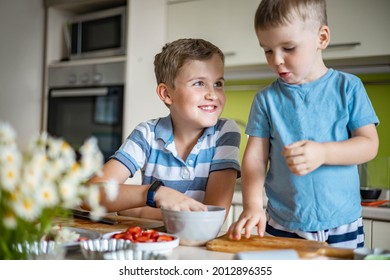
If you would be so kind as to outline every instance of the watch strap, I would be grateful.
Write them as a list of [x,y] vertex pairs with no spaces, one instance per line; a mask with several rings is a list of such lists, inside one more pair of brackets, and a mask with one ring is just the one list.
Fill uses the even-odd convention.
[[163,185],[162,181],[158,180],[157,180],[153,182],[148,190],[147,195],[146,205],[156,208],[156,204],[154,199],[155,195],[155,194],[161,185]]

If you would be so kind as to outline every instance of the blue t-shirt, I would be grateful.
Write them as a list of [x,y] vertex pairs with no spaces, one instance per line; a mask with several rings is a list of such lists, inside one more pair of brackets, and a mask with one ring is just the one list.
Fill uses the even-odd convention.
[[351,132],[363,126],[379,122],[365,89],[360,79],[353,75],[329,69],[327,73],[319,79],[308,83],[297,85],[288,84],[278,79],[269,86],[256,94],[251,109],[246,134],[257,137],[269,138],[269,168],[266,176],[265,189],[268,199],[267,211],[274,220],[281,225],[292,230],[311,231],[318,231],[337,227],[352,222],[361,216],[358,169],[356,165],[347,166],[329,165],[323,165],[309,174],[302,176],[294,175],[288,168],[284,158],[281,154],[284,146],[300,140],[309,140],[319,142],[345,141],[351,137]]
[[171,116],[166,116],[168,117],[156,119],[141,123],[135,128],[112,158],[116,159],[125,165],[129,169],[132,177],[140,168],[142,175],[142,184],[149,184],[157,179],[162,181],[164,186],[168,186],[181,192],[199,201],[203,201],[210,172],[228,169],[236,169],[240,175],[239,151],[240,139],[240,132],[238,126],[234,121],[226,119],[219,119],[216,125],[206,128],[196,144],[185,161],[178,156],[174,140]]

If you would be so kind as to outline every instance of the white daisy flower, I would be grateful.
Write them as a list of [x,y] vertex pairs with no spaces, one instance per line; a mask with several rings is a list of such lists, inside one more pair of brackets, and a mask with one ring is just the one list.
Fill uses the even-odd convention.
[[0,178],[1,183],[0,186],[5,190],[9,192],[12,192],[15,188],[19,180],[19,175],[20,173],[18,168],[14,165],[6,165],[1,167]]
[[39,204],[45,207],[47,207],[56,206],[59,202],[59,198],[57,193],[56,186],[51,182],[46,182],[44,185],[37,190],[37,199]]
[[39,206],[36,202],[33,196],[28,197],[23,195],[19,195],[13,203],[13,208],[17,216],[27,221],[33,221],[39,216],[41,212],[41,208]]
[[73,204],[79,203],[80,200],[78,196],[79,196],[79,189],[78,191],[79,186],[78,182],[69,178],[64,178],[59,184],[59,193],[61,198],[66,205],[75,205]]
[[16,136],[16,134],[14,130],[10,124],[9,123],[1,122],[0,123],[0,143],[10,143],[15,142]]
[[88,205],[92,208],[98,208],[100,205],[100,194],[99,187],[94,186],[96,185],[92,185],[87,188],[87,191],[85,199]]
[[17,165],[19,166],[21,162],[21,155],[16,146],[12,146],[6,145],[8,146],[1,146],[0,149],[0,164],[11,165]]
[[17,226],[17,221],[15,215],[9,212],[5,214],[2,221],[5,227],[9,229],[15,229]]
[[90,210],[90,215],[91,219],[96,221],[98,220],[107,213],[106,209],[103,206],[99,205],[94,207],[93,207],[91,211]]
[[104,184],[104,190],[107,197],[110,201],[114,201],[118,195],[119,190],[119,186],[117,182],[114,180],[109,180],[108,182]]

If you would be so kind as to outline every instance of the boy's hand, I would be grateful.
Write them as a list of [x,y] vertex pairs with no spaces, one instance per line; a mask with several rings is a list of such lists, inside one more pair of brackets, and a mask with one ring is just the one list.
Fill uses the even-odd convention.
[[264,210],[261,207],[255,206],[249,207],[242,212],[240,216],[238,221],[234,222],[229,228],[227,234],[230,239],[234,239],[239,240],[241,239],[241,233],[244,228],[246,230],[244,234],[245,238],[249,238],[251,234],[251,231],[253,227],[257,226],[257,231],[260,237],[264,236],[266,222],[266,218]]
[[324,146],[320,143],[306,140],[302,140],[291,144],[285,147],[282,153],[291,172],[299,176],[308,174],[320,166],[325,163],[325,150]]
[[191,198],[184,194],[168,187],[161,186],[159,190],[156,192],[155,199],[156,203],[159,208],[164,208],[172,210],[181,211],[207,211],[207,206],[200,202],[196,200]]

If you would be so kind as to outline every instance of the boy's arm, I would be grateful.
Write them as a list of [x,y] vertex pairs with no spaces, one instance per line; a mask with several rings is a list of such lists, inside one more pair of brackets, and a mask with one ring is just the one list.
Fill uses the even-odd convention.
[[286,159],[287,164],[292,172],[297,175],[304,175],[316,169],[323,164],[330,165],[351,165],[360,164],[369,161],[374,158],[377,154],[379,143],[377,132],[374,124],[370,124],[357,129],[352,132],[352,137],[347,140],[339,142],[329,142],[321,143],[304,140],[293,143],[284,148],[283,155]]
[[[129,170],[124,165],[117,161],[112,159],[107,162],[103,167],[102,174],[94,177],[88,183],[103,183],[111,181],[116,181],[119,185],[118,194],[114,200],[110,200],[106,193],[102,188],[100,193],[101,199],[101,205],[105,206],[108,212],[116,212],[132,208],[146,206],[146,199],[148,190],[151,185],[132,185],[124,184],[130,174]],[[154,196],[157,206],[175,210],[194,211],[203,211],[207,210],[207,207],[201,203],[179,192],[168,187],[161,186]],[[90,209],[87,204],[81,206],[86,209]]]
[[235,239],[240,239],[242,230],[245,229],[245,237],[249,238],[253,227],[257,226],[259,235],[263,236],[265,229],[266,220],[265,219],[265,214],[263,210],[263,189],[265,181],[265,177],[268,160],[269,150],[269,140],[265,138],[249,137],[249,139],[245,150],[242,167],[242,184],[243,206],[243,211],[239,218],[229,229],[229,237]]
[[379,141],[376,126],[373,124],[359,128],[352,132],[352,138],[342,142],[336,142],[324,143],[325,148],[326,152],[324,164],[333,165],[351,165],[364,163],[373,159],[377,154],[379,145]]
[[210,173],[206,189],[205,197],[203,203],[206,205],[213,205],[225,207],[226,211],[225,219],[227,217],[230,208],[236,182],[237,175],[237,171],[233,169],[227,169],[225,170],[215,171]]

